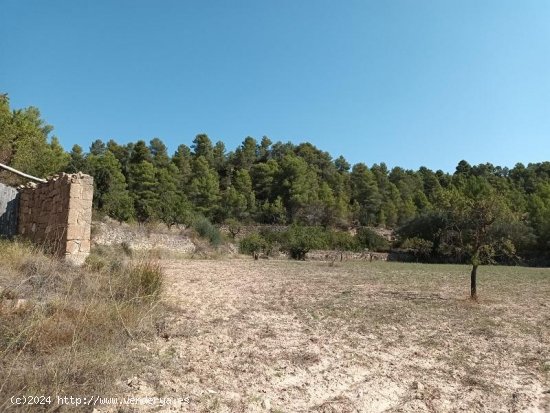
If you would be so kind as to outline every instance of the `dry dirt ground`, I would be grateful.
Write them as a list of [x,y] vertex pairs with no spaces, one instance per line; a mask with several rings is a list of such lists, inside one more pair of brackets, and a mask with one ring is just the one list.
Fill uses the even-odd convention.
[[479,303],[468,301],[469,275],[467,266],[409,264],[378,262],[343,262],[333,266],[323,262],[227,260],[177,260],[164,262],[167,275],[164,300],[175,310],[158,328],[159,336],[155,342],[134,347],[128,356],[146,359],[147,368],[123,384],[127,390],[126,396],[189,396],[189,404],[176,402],[172,407],[126,407],[118,411],[259,412],[550,412],[550,270],[513,267],[481,267],[478,277]]

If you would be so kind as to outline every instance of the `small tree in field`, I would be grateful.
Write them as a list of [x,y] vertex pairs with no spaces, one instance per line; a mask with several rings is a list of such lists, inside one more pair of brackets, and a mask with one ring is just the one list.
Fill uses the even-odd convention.
[[298,260],[305,260],[305,257],[308,252],[313,249],[318,249],[326,247],[327,243],[327,239],[325,231],[319,227],[312,227],[293,225],[282,235],[282,248],[289,252],[291,258]]
[[334,250],[338,252],[340,256],[340,261],[343,261],[343,255],[344,251],[348,251],[357,249],[358,245],[355,238],[347,232],[341,231],[334,231],[329,233],[329,247]]
[[241,240],[239,246],[241,253],[245,254],[249,254],[253,256],[255,260],[257,260],[261,252],[266,250],[268,245],[266,241],[260,234],[256,233],[252,233]]
[[233,240],[235,240],[238,234],[242,231],[243,227],[243,225],[237,220],[233,218],[230,218],[225,221],[225,223],[230,234],[231,235]]
[[[451,240],[452,247],[457,255],[466,257],[472,266],[470,277],[470,293],[473,300],[477,300],[477,270],[480,265],[495,263],[497,258],[515,257],[515,241],[505,227],[518,222],[517,218],[498,194],[487,186],[474,180],[467,185],[466,196],[459,195],[453,198],[449,204],[449,221],[450,225],[442,234],[443,239]],[[445,248],[444,241],[441,248]]]

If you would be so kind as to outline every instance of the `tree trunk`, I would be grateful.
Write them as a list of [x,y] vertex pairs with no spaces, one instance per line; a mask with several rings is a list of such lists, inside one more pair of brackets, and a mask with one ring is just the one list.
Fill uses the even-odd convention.
[[477,271],[478,265],[473,265],[471,273],[471,299],[473,300],[477,300],[477,296],[476,281]]

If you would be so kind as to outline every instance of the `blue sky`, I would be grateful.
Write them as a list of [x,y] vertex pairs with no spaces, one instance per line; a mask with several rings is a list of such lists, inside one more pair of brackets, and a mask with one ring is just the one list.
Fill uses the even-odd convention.
[[181,142],[190,145],[195,135],[202,132],[234,149],[246,136],[296,142],[309,141],[336,157],[342,153],[350,162],[381,163],[415,169],[421,166],[452,171],[461,158],[473,163],[487,162],[507,166],[550,159],[550,1],[490,1],[449,0],[305,1],[207,1],[152,0],[38,1],[0,0],[0,92],[8,92],[14,108],[38,106],[67,150],[76,142],[86,148],[96,138],[124,142],[161,137],[172,152]]

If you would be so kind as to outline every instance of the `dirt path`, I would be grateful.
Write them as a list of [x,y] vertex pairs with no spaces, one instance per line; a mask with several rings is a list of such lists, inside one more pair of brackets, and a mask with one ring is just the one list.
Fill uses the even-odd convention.
[[473,306],[461,293],[465,277],[459,277],[464,268],[451,266],[409,266],[387,263],[353,263],[332,267],[325,263],[237,260],[213,261],[184,260],[165,263],[167,278],[165,298],[174,311],[159,328],[159,338],[149,346],[138,346],[133,351],[134,357],[148,357],[149,369],[124,384],[132,396],[181,396],[190,398],[189,404],[177,403],[171,407],[140,407],[138,411],[241,412],[526,412],[550,411],[547,381],[550,356],[549,314],[550,276],[532,275],[535,281],[517,281],[530,288],[528,301],[518,302],[515,296],[517,289],[510,285],[518,276],[511,273],[480,287],[487,299]]

